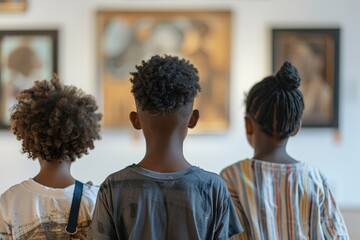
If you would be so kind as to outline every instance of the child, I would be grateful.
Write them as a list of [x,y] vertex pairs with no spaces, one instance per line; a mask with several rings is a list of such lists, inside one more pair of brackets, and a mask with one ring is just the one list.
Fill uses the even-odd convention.
[[137,72],[132,73],[132,92],[135,98],[137,112],[130,112],[130,120],[134,128],[138,130],[142,129],[146,142],[146,152],[144,157],[138,164],[134,164],[111,175],[101,184],[90,231],[90,239],[173,239],[225,239],[242,231],[228,191],[221,178],[216,174],[207,172],[190,164],[183,155],[183,142],[187,134],[187,129],[196,127],[199,116],[198,110],[193,110],[194,98],[200,90],[198,72],[196,68],[186,60],[171,56],[160,56],[156,55],[146,62],[142,60],[142,65],[136,67]]
[[[22,152],[27,154],[29,158],[38,160],[40,164],[40,171],[35,177],[13,186],[0,196],[0,239],[70,239],[70,235],[65,229],[68,225],[70,207],[72,203],[75,179],[71,174],[70,169],[73,162],[94,147],[94,140],[99,139],[101,114],[96,113],[97,106],[93,97],[72,86],[63,86],[55,75],[50,81],[36,81],[32,87],[21,92],[17,97],[18,103],[14,105],[11,117],[11,128],[17,139],[22,141]],[[86,239],[88,229],[95,204],[98,188],[84,183],[82,193],[79,215],[75,220],[77,224],[77,233],[71,236],[80,239]]]
[[289,137],[296,135],[301,126],[301,119],[304,108],[302,93],[298,90],[300,79],[297,71],[289,62],[285,62],[279,72],[274,76],[267,77],[253,86],[247,97],[245,123],[248,142],[254,149],[254,157],[240,161],[224,169],[221,174],[229,189],[240,220],[244,227],[244,232],[238,239],[348,239],[347,231],[339,209],[331,193],[325,177],[321,172],[305,163],[297,161],[286,152],[286,145]]

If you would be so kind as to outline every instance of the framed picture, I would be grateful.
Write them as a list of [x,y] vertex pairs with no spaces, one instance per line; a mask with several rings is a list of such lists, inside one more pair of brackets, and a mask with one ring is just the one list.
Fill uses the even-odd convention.
[[301,79],[300,89],[303,94],[305,106],[303,117],[303,127],[327,127],[338,128],[339,100],[339,43],[340,29],[272,29],[273,47],[273,72],[277,72],[285,60],[288,60],[298,69]]
[[0,0],[0,12],[20,12],[25,11],[25,10],[27,6],[27,0]]
[[58,34],[57,30],[15,30],[13,31],[0,31],[0,127],[7,128],[9,125],[11,107],[16,103],[16,95],[22,90],[31,87],[35,80],[42,80],[51,78],[52,74],[58,71],[57,66],[58,58],[57,54],[58,44]]
[[131,93],[130,72],[135,71],[135,65],[139,65],[142,60],[147,60],[154,54],[165,55],[175,55],[189,60],[199,70],[200,82],[202,90],[195,100],[195,107],[199,109],[201,117],[195,131],[204,132],[220,132],[228,128],[229,122],[229,89],[231,38],[231,11],[225,11],[99,11],[97,15],[97,36],[99,79],[103,98],[104,126],[125,128],[130,127],[129,112],[135,110],[135,103]]

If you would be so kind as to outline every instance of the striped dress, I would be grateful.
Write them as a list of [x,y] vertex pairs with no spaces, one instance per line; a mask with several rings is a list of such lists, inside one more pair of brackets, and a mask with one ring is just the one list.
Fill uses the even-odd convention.
[[281,164],[251,159],[248,159],[238,162],[224,169],[220,174],[226,183],[230,192],[241,223],[245,230],[243,234],[235,239],[267,240],[276,239],[284,240],[301,239],[349,239],[345,224],[342,216],[334,198],[331,193],[325,177],[321,172],[305,163],[285,164]]

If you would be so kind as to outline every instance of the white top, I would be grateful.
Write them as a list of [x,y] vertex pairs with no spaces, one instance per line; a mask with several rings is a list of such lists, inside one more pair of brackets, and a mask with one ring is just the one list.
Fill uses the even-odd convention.
[[[69,239],[69,235],[64,230],[67,225],[75,184],[65,188],[52,188],[44,186],[30,179],[13,186],[1,195],[0,200],[0,239],[4,240],[13,239]],[[82,238],[87,237],[87,233],[91,220],[97,196],[98,187],[87,184],[84,184],[83,192],[79,214],[78,223],[78,236]]]

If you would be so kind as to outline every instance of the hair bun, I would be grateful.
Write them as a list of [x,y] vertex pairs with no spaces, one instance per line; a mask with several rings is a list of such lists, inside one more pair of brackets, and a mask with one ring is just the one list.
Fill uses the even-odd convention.
[[297,89],[300,85],[300,83],[301,79],[297,70],[289,61],[285,61],[281,68],[277,73],[275,77],[279,84],[283,87],[289,89]]

